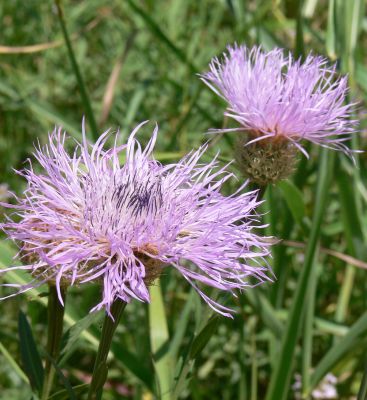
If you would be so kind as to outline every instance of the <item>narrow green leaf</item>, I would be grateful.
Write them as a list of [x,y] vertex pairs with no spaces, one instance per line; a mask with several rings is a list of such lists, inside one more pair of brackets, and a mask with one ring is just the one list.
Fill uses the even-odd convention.
[[188,359],[183,363],[183,365],[179,374],[177,377],[177,382],[172,395],[172,399],[174,400],[178,399],[183,390],[187,387],[189,381],[188,376],[193,369],[195,361],[196,360]]
[[213,315],[213,311],[209,308],[202,305],[200,298],[193,288],[182,312],[182,317],[176,328],[181,332],[175,335],[171,343],[170,349],[172,354],[176,358],[180,342],[182,341],[187,324],[191,315],[190,310],[194,312],[194,333],[190,345],[183,349],[176,365],[175,379],[176,383],[173,393],[173,399],[178,399],[181,393],[188,385],[190,379],[190,375],[194,367],[196,357],[200,354],[212,336],[216,331],[219,321],[218,313]]
[[70,382],[65,376],[62,371],[60,367],[54,359],[48,354],[46,354],[47,359],[52,365],[56,372],[59,379],[62,383],[65,388],[65,389],[68,394],[68,399],[71,400],[77,400],[75,393]]
[[[343,226],[343,231],[347,242],[348,254],[361,259],[365,259],[366,255],[362,226],[363,216],[358,206],[357,201],[358,192],[356,190],[356,176],[350,176],[338,162],[338,167],[336,175],[339,193]],[[356,271],[355,267],[348,265],[344,275],[341,289],[338,298],[335,319],[338,322],[344,322],[346,318],[349,305],[353,290]]]
[[356,66],[356,79],[359,86],[367,93],[367,67],[363,64],[360,61]]
[[219,319],[218,315],[214,315],[205,326],[199,333],[195,338],[192,344],[189,356],[191,360],[192,359],[195,359],[202,351],[207,344],[213,334],[215,333],[219,323]]
[[158,282],[157,284],[150,287],[150,291],[151,301],[149,305],[150,340],[151,344],[151,348],[153,355],[154,364],[156,372],[160,399],[170,399],[173,383],[173,377],[172,375],[174,366],[169,351],[169,335],[163,300],[160,286]]
[[[303,349],[302,356],[302,392],[307,394],[309,389],[310,383],[310,373],[312,369],[313,341],[313,336],[315,316],[316,292],[318,276],[318,268],[314,268],[311,273],[309,278],[307,299],[308,305],[305,311],[304,332],[302,345]],[[317,258],[317,252],[315,252],[315,261]]]
[[39,116],[43,121],[47,121],[48,125],[50,123],[62,126],[69,134],[73,135],[76,139],[81,140],[82,136],[81,133],[81,129],[76,127],[73,123],[65,119],[65,117],[52,108],[53,107],[38,100],[32,99],[27,99],[26,97],[25,102],[26,106],[35,114]]
[[61,4],[61,0],[55,0],[55,3],[58,17],[66,45],[67,46],[68,54],[73,70],[77,80],[81,97],[85,110],[88,121],[91,127],[93,139],[96,141],[98,138],[98,130],[96,122],[94,116],[91,104],[84,81],[77,62],[72,46],[69,35],[67,29]]
[[266,297],[256,288],[246,291],[245,295],[251,306],[260,318],[264,324],[268,327],[276,338],[280,339],[283,332],[283,328],[282,324],[279,320],[276,315],[276,311],[272,305]]
[[250,344],[251,348],[250,352],[251,364],[251,378],[250,395],[250,399],[253,400],[257,400],[258,398],[258,359],[256,345],[256,317],[252,320],[255,321],[251,324],[250,331]]
[[357,400],[366,400],[367,398],[367,362],[365,362],[364,369],[363,377],[361,383],[360,388],[358,394]]
[[367,332],[367,311],[357,320],[342,339],[330,349],[317,365],[311,377],[310,391],[314,389],[326,374],[331,371],[341,359],[352,351],[358,349],[362,355],[363,353],[363,348],[361,348],[361,342],[365,339]]
[[[151,375],[149,371],[141,365],[141,362],[132,354],[121,348],[121,346],[115,346],[113,343],[112,349],[117,361],[128,371],[139,380],[145,384],[148,389],[152,389]],[[4,240],[0,240],[0,270],[12,264],[13,255],[17,252],[10,246],[9,242],[5,242]],[[6,273],[3,277],[6,281],[23,285],[28,284],[27,273],[23,271],[15,270]],[[39,288],[35,288],[27,291],[26,295],[33,300],[36,301],[44,306],[47,306],[47,298],[40,296],[43,291]],[[81,332],[81,337],[89,343],[91,344],[94,349],[97,349],[99,344],[99,339],[86,329]],[[65,324],[70,327],[76,325],[77,319],[73,317],[66,311],[64,317]]]
[[[49,400],[69,400],[70,398],[70,394],[68,390],[64,389],[55,393],[49,397]],[[89,382],[88,384],[83,384],[72,387],[73,392],[75,396],[80,396],[77,398],[82,398],[82,396],[87,390],[89,386]]]
[[[342,55],[343,65],[343,69],[349,73],[349,84],[353,89],[355,86],[355,56],[354,56],[357,44],[358,37],[361,30],[362,22],[364,14],[365,0],[355,0],[347,3],[344,1],[338,1],[338,10],[339,20],[344,20],[344,31],[340,31],[340,36],[344,38],[344,43]],[[337,26],[337,30],[341,27]]]
[[120,361],[124,367],[128,370],[150,390],[154,389],[153,388],[152,381],[152,374],[151,370],[147,368],[141,360],[137,358],[135,354],[134,354],[129,351],[119,343],[112,343],[111,350],[116,360]]
[[[176,400],[179,398],[180,394],[188,384],[188,377],[194,366],[195,360],[205,347],[213,335],[216,331],[219,323],[219,316],[216,314],[209,319],[209,320],[194,338],[189,348],[189,353],[180,360],[182,364],[179,369],[179,372],[175,378],[177,382],[174,389],[172,398]],[[193,301],[195,298],[193,296]]]
[[127,104],[127,109],[125,119],[123,125],[126,129],[130,128],[130,126],[134,120],[146,95],[147,88],[145,84],[141,84],[143,85],[139,85],[132,95],[128,105]]
[[363,216],[358,206],[356,193],[358,193],[356,189],[356,181],[355,177],[348,174],[342,166],[340,166],[341,162],[339,162],[336,176],[340,200],[342,216],[343,228],[347,241],[349,251],[352,256],[363,259],[367,256],[367,253],[365,249],[363,228],[362,226]]
[[41,359],[35,343],[31,328],[24,313],[21,310],[19,313],[18,325],[18,329],[20,342],[20,349],[21,357],[24,369],[27,376],[33,389],[38,390],[36,391],[41,392],[43,384],[44,376],[44,371]]
[[296,38],[295,53],[296,57],[303,57],[304,55],[304,46],[303,23],[304,25],[302,12],[303,4],[303,0],[298,0],[297,14],[296,33]]
[[0,341],[0,351],[3,355],[4,357],[9,363],[13,368],[19,377],[24,381],[28,383],[28,379],[21,368],[16,361],[11,355],[2,343]]
[[335,18],[335,0],[329,0],[328,7],[328,20],[326,38],[326,43],[325,43],[328,56],[333,60],[335,60],[336,56],[336,47]]
[[311,18],[315,15],[314,14],[318,0],[305,0],[303,5],[303,9],[302,11],[305,18]]
[[[1,257],[0,262],[0,269],[3,269],[12,264],[14,264],[13,260],[13,256],[16,252],[9,244],[3,240],[0,240],[0,253]],[[3,277],[7,282],[14,283],[21,285],[26,285],[29,281],[27,273],[23,271],[19,270],[14,270],[6,273]],[[47,306],[47,297],[43,296],[42,288],[34,288],[26,291],[26,296],[27,296],[43,305],[43,306]],[[86,340],[93,345],[94,349],[98,347],[99,341],[96,337],[89,332],[84,330],[81,335]],[[68,326],[72,326],[76,324],[77,320],[71,316],[67,311],[64,316],[64,321]]]
[[328,152],[324,149],[321,149],[321,161],[319,167],[316,194],[314,215],[309,240],[307,245],[304,265],[297,283],[297,287],[294,296],[287,325],[283,337],[280,353],[272,375],[268,392],[266,398],[268,400],[283,400],[287,398],[289,388],[292,374],[292,370],[295,352],[305,309],[307,302],[305,299],[307,297],[308,281],[314,267],[315,254],[317,247],[321,224],[325,208],[330,176],[330,163],[329,158],[334,157],[334,153]]
[[141,17],[149,28],[158,39],[168,47],[179,60],[185,63],[194,74],[200,72],[194,65],[187,57],[185,53],[174,44],[162,30],[159,26],[145,10],[137,5],[133,0],[127,0],[127,2],[132,9]]
[[304,197],[300,190],[289,180],[284,180],[277,183],[277,187],[281,190],[283,196],[296,223],[302,225],[305,214],[305,210],[306,210],[304,201]]
[[14,88],[5,84],[4,82],[0,82],[0,93],[3,93],[10,97],[14,101],[23,101],[26,107],[30,109],[33,113],[39,117],[41,123],[45,123],[49,127],[49,123],[62,126],[68,133],[73,135],[76,139],[81,140],[81,136],[82,137],[80,128],[76,127],[73,123],[67,120],[64,115],[61,114],[52,107],[52,105],[44,103],[44,102],[38,99],[37,100],[33,97],[29,97],[25,92],[24,94],[21,86]]
[[4,94],[14,101],[19,101],[19,93],[12,87],[3,81],[1,82],[0,83],[0,93],[3,94]]
[[[349,329],[346,325],[341,324],[321,318],[315,316],[314,320],[315,328],[320,334],[329,334],[339,336],[341,337],[346,335]],[[280,323],[288,321],[289,312],[285,308],[281,310],[276,310],[276,316]]]
[[61,353],[61,358],[59,364],[62,365],[67,360],[74,350],[77,343],[82,336],[83,331],[89,328],[92,324],[96,323],[101,320],[103,316],[103,312],[103,311],[90,313],[86,316],[78,321],[65,333],[63,340],[64,344],[62,347],[63,349]]
[[107,379],[108,371],[107,362],[103,361],[98,365],[96,373],[97,379],[94,384],[94,388],[92,390],[92,394],[94,391],[98,394],[96,398],[98,400],[102,398],[103,387]]
[[179,349],[185,334],[186,329],[190,318],[194,302],[194,297],[198,295],[195,290],[191,289],[190,293],[186,302],[184,308],[181,313],[181,316],[176,325],[174,335],[171,341],[170,346],[170,351],[172,359],[176,360]]

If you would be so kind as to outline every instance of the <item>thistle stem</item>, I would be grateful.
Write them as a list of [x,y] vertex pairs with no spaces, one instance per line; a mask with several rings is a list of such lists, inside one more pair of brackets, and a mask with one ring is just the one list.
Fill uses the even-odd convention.
[[250,180],[249,189],[250,190],[257,190],[257,201],[262,201],[268,186],[269,185],[261,185],[257,183]]
[[[47,400],[50,394],[54,380],[55,370],[52,364],[52,360],[56,361],[59,355],[60,349],[60,344],[62,336],[63,328],[64,307],[60,302],[57,291],[56,286],[52,285],[49,285],[48,308],[48,333],[47,346],[46,348],[49,358],[46,359],[45,368],[45,378],[43,387],[41,400]],[[61,296],[64,303],[65,300],[66,290],[61,288]]]
[[127,304],[118,298],[112,305],[110,311],[110,315],[106,314],[103,324],[101,338],[94,366],[92,378],[89,388],[87,400],[100,400],[102,397],[102,392],[105,381],[106,382],[108,370],[106,362],[112,341],[113,335],[120,320],[122,314]]
[[267,185],[262,185],[264,186],[260,186],[258,187],[258,191],[257,200],[259,201],[263,200],[263,198],[265,194],[267,187]]

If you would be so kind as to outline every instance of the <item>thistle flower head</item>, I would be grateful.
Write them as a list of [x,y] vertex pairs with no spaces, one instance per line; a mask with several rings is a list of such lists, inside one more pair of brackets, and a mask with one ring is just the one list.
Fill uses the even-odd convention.
[[294,59],[291,54],[285,55],[281,49],[275,49],[266,53],[259,47],[248,48],[236,45],[229,47],[222,60],[214,58],[210,65],[210,71],[200,78],[217,94],[226,100],[228,104],[226,115],[236,120],[241,126],[240,130],[246,130],[249,136],[249,143],[264,140],[280,142],[288,140],[307,155],[299,143],[302,139],[330,148],[340,150],[349,155],[351,151],[344,143],[355,130],[356,121],[349,119],[353,105],[344,103],[347,92],[347,77],[339,77],[336,72],[336,66],[328,66],[327,60],[319,56],[308,55],[304,62]]
[[134,298],[145,302],[149,301],[148,287],[165,267],[172,266],[193,286],[210,306],[224,315],[228,315],[229,309],[209,298],[202,290],[201,284],[231,292],[268,279],[268,267],[262,258],[268,254],[269,243],[254,233],[253,228],[256,223],[255,209],[258,204],[255,192],[244,193],[244,184],[235,194],[226,197],[220,193],[221,185],[232,176],[223,168],[219,168],[215,159],[208,164],[200,164],[199,159],[206,150],[205,146],[189,154],[176,164],[164,166],[153,158],[152,153],[157,138],[157,127],[144,150],[135,137],[140,124],[131,134],[126,144],[117,145],[118,134],[112,148],[104,150],[109,133],[102,134],[95,145],[87,144],[83,128],[83,143],[77,143],[74,153],[70,155],[65,149],[66,137],[60,129],[49,135],[49,143],[35,151],[35,157],[43,169],[43,173],[36,173],[31,167],[19,173],[26,178],[28,185],[23,198],[18,200],[16,205],[5,205],[16,210],[17,222],[10,219],[1,226],[9,236],[20,244],[20,253],[27,265],[12,267],[29,270],[34,278],[28,285],[18,290],[23,291],[46,282],[55,284],[59,291],[62,286],[92,282],[103,282],[102,299],[93,309],[105,308],[109,311],[111,304],[118,298],[127,302]]

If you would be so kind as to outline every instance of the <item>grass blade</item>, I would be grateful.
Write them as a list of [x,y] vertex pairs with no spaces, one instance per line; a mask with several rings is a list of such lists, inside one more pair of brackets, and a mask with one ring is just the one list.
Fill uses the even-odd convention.
[[69,329],[65,334],[63,338],[63,342],[62,351],[60,357],[59,365],[62,366],[71,355],[75,348],[77,343],[81,336],[81,334],[93,324],[98,322],[102,320],[103,315],[102,311],[91,313],[86,316],[78,321],[72,326]]
[[208,342],[211,336],[215,333],[218,326],[219,320],[219,319],[218,315],[214,315],[205,326],[199,333],[195,338],[192,344],[189,357],[194,360],[201,352],[204,348]]
[[[363,231],[361,224],[363,217],[356,201],[356,194],[355,185],[356,179],[348,175],[342,165],[338,170],[337,177],[337,181],[341,206],[342,219],[347,243],[348,253],[360,259],[365,259]],[[337,304],[335,320],[338,322],[344,322],[346,317],[349,304],[352,293],[354,280],[356,271],[355,267],[348,265],[346,270]]]
[[127,0],[127,2],[132,9],[141,17],[154,34],[159,39],[175,54],[178,59],[187,65],[193,74],[200,72],[194,65],[187,57],[185,53],[175,45],[161,29],[159,26],[144,9],[136,5],[134,1],[130,0]]
[[[49,397],[49,400],[70,400],[70,390],[66,389],[64,389],[55,393]],[[78,395],[82,396],[87,390],[89,386],[89,384],[83,384],[76,386],[72,387],[72,392],[73,390],[74,395]]]
[[356,349],[363,353],[360,342],[364,340],[367,333],[367,311],[357,320],[342,339],[330,349],[317,365],[311,377],[310,390],[313,390],[326,374],[333,369],[336,365],[344,356],[349,354],[352,351]]
[[178,374],[175,378],[177,381],[173,394],[173,399],[175,400],[179,398],[180,394],[183,390],[183,388],[187,386],[188,382],[188,377],[194,366],[196,359],[200,354],[216,331],[220,321],[219,315],[212,315],[207,322],[194,338],[189,348],[188,354],[184,355],[182,359],[183,363],[182,367]]
[[[151,375],[149,371],[147,371],[135,357],[135,356],[119,346],[113,345],[112,347],[112,351],[121,366],[121,364],[134,376],[146,386],[150,391],[152,386],[151,381]],[[6,243],[4,241],[0,241],[0,252],[1,256],[0,265],[1,270],[12,263],[12,257],[16,252]],[[26,273],[22,271],[17,271],[15,270],[7,272],[4,276],[5,280],[11,283],[16,283],[20,285],[26,285],[28,282]],[[39,296],[42,292],[41,288],[34,288],[27,291],[26,295],[31,299],[47,307],[47,298]],[[86,329],[84,329],[79,335],[90,344],[92,348],[97,349],[99,344],[99,340],[96,336]],[[77,319],[72,316],[66,310],[64,317],[65,325],[72,327],[77,323]]]
[[1,342],[0,343],[0,351],[3,355],[4,357],[9,363],[20,378],[27,383],[29,382],[27,375],[25,375],[23,371],[16,361],[11,355]]
[[306,304],[305,299],[307,295],[308,283],[310,277],[313,269],[315,267],[314,258],[317,247],[322,219],[325,208],[330,175],[329,175],[331,159],[335,154],[321,148],[321,161],[319,166],[314,215],[309,240],[307,246],[304,265],[300,277],[298,281],[291,308],[288,321],[283,338],[280,353],[272,375],[268,392],[266,398],[268,400],[282,400],[286,399],[290,385],[294,356],[302,322],[302,317]]
[[367,363],[366,361],[364,368],[364,372],[360,388],[358,394],[357,400],[366,400],[367,398]]
[[141,382],[151,391],[153,391],[152,372],[150,369],[148,369],[136,355],[126,349],[126,348],[120,345],[122,343],[114,342],[111,347],[112,352],[115,358],[122,363],[124,367],[128,370]]
[[87,119],[91,127],[93,139],[96,141],[98,138],[98,130],[89,98],[84,81],[81,74],[78,64],[76,60],[70,39],[68,34],[64,17],[63,11],[61,7],[61,0],[56,0],[55,2],[58,16],[64,38],[67,47],[68,53],[78,84],[83,104],[85,108]]
[[186,331],[187,326],[191,315],[194,302],[194,298],[197,294],[195,290],[191,289],[188,297],[184,307],[182,311],[180,320],[177,323],[173,337],[170,344],[170,351],[172,359],[175,360],[177,359],[178,352]]
[[29,379],[32,388],[36,390],[40,393],[42,391],[44,376],[44,371],[41,359],[35,343],[31,327],[30,326],[24,313],[21,311],[19,312],[18,327],[20,343],[20,349],[21,357],[23,365],[25,372]]
[[297,58],[305,56],[304,55],[304,45],[303,24],[303,17],[302,12],[303,4],[303,0],[298,0],[297,16],[296,27],[296,40],[295,51],[295,55]]
[[[302,346],[303,347],[302,358],[302,393],[308,393],[310,384],[310,374],[312,367],[313,341],[313,331],[315,319],[316,288],[317,287],[318,273],[317,268],[313,268],[309,281],[308,306],[305,313],[304,330],[304,334]],[[316,262],[317,256],[317,252],[315,252],[315,257],[314,262]]]
[[330,59],[335,60],[336,58],[336,41],[337,43],[335,28],[336,23],[335,18],[336,20],[335,11],[335,1],[337,0],[329,0],[328,7],[328,20],[326,36],[326,40],[325,44],[327,53]]
[[[76,395],[69,381],[65,376],[63,372],[57,363],[56,360],[51,357],[47,353],[46,357],[48,362],[52,365],[56,372],[58,376],[59,380],[63,385],[65,387],[65,391],[67,392],[69,400],[77,400]],[[47,400],[48,399],[52,396],[47,396]]]
[[280,189],[296,223],[302,227],[303,221],[304,216],[305,218],[306,210],[303,194],[290,180],[284,180],[277,183],[277,187]]
[[150,334],[151,346],[157,378],[159,398],[163,400],[170,399],[173,379],[172,375],[173,367],[171,358],[168,350],[169,346],[169,334],[160,284],[157,284],[150,287],[151,302],[149,305],[149,312]]
[[70,134],[76,139],[81,140],[82,136],[79,128],[72,123],[68,121],[59,113],[51,106],[42,102],[38,101],[34,99],[29,99],[25,98],[24,101],[28,108],[35,114],[39,116],[43,123],[46,121],[48,126],[50,122],[61,126]]
[[282,324],[276,316],[274,307],[272,305],[269,301],[257,288],[253,288],[253,289],[245,291],[245,295],[251,306],[263,322],[270,330],[277,339],[281,338],[283,332],[283,328]]

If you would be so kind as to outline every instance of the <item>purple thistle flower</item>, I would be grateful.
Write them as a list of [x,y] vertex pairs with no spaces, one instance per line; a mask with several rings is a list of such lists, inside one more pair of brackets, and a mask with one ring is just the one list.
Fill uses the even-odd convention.
[[206,145],[189,154],[176,164],[164,166],[153,158],[152,153],[157,137],[157,126],[144,151],[135,136],[142,123],[131,134],[126,145],[117,145],[117,134],[114,146],[108,150],[103,149],[110,134],[106,131],[93,146],[87,143],[83,126],[83,141],[70,156],[65,149],[66,135],[60,129],[49,135],[49,144],[36,149],[35,157],[43,168],[43,174],[36,173],[31,166],[20,173],[29,183],[22,199],[17,199],[18,205],[2,204],[15,210],[19,223],[10,219],[1,226],[12,239],[20,243],[20,256],[27,260],[26,265],[10,267],[6,270],[21,269],[30,271],[34,279],[27,286],[19,287],[18,294],[49,281],[57,286],[61,303],[60,287],[91,282],[103,282],[102,300],[92,310],[104,308],[108,311],[117,297],[127,302],[134,298],[145,302],[149,301],[148,287],[167,265],[172,265],[192,285],[212,308],[226,316],[231,310],[209,298],[197,284],[202,284],[230,292],[270,279],[268,275],[269,269],[263,258],[269,254],[269,242],[252,232],[257,219],[254,211],[258,204],[255,192],[245,193],[243,184],[231,197],[220,194],[221,185],[233,175],[224,168],[218,168],[216,158],[208,164],[199,164],[199,160],[206,150]]
[[347,77],[337,77],[336,65],[329,67],[325,58],[309,55],[303,63],[299,60],[295,60],[290,53],[286,57],[280,48],[267,52],[256,46],[250,50],[244,46],[233,46],[228,46],[228,54],[224,53],[222,61],[215,57],[210,64],[210,72],[201,75],[201,79],[217,94],[228,102],[228,108],[225,114],[238,122],[242,126],[238,130],[248,131],[251,137],[249,144],[264,139],[275,140],[288,139],[307,156],[305,151],[298,142],[303,139],[330,148],[340,150],[349,155],[353,152],[344,143],[355,130],[357,121],[349,119],[354,104],[343,105],[348,90]]

